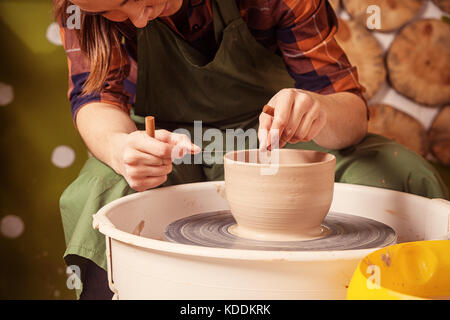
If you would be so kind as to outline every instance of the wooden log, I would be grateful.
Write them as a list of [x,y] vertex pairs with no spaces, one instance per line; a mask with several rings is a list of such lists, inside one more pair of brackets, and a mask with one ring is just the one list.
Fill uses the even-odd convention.
[[368,101],[377,93],[381,86],[385,82],[386,76],[386,71],[384,61],[383,50],[374,36],[356,20],[347,21],[339,20],[339,26],[338,31],[335,37],[338,43],[346,54],[351,64],[357,67],[359,82],[365,87],[366,91],[364,95]]
[[435,156],[438,161],[447,166],[450,166],[450,105],[446,105],[448,106],[443,107],[440,112],[436,116],[428,132],[428,138],[430,145],[430,149],[431,153]]
[[372,11],[367,12],[368,7],[372,5],[378,6],[380,15],[381,25],[377,31],[392,31],[398,29],[416,16],[419,12],[423,2],[422,0],[342,0],[342,3],[348,13],[354,18],[359,17],[364,17],[361,20],[366,27],[368,19],[372,19],[373,13]]
[[341,0],[329,0],[329,1],[334,9],[336,11],[334,12],[339,12],[341,8],[340,1]]
[[368,128],[369,132],[382,135],[416,152],[424,157],[428,154],[428,149],[427,134],[423,125],[416,119],[402,111],[392,106],[385,104],[376,104],[369,106],[370,118]]
[[407,97],[412,99],[421,104],[432,106],[438,106],[450,102],[450,25],[438,19],[423,19],[410,24],[403,28],[394,40],[389,49],[386,59],[389,77],[391,84],[398,92]]
[[438,7],[443,11],[448,14],[450,14],[450,0],[432,0],[434,4]]

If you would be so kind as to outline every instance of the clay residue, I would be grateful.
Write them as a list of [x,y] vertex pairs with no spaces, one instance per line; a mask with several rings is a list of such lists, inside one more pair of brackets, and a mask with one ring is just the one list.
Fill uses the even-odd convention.
[[187,208],[191,209],[196,207],[197,203],[198,202],[194,199],[185,199],[184,202]]
[[407,219],[407,215],[406,217],[401,211],[398,211],[387,209],[386,208],[385,212],[389,213],[389,214],[397,216],[399,218],[403,219]]
[[141,220],[139,224],[135,227],[132,233],[134,235],[140,236],[145,225],[145,221],[143,220]]
[[448,227],[447,231],[449,235],[449,241],[450,239],[450,214],[448,217]]
[[224,199],[226,199],[225,186],[223,185],[216,185],[216,191],[219,195],[220,196]]
[[389,252],[385,253],[387,254],[382,254],[381,256],[381,260],[384,262],[387,267],[389,267],[391,264],[391,257]]

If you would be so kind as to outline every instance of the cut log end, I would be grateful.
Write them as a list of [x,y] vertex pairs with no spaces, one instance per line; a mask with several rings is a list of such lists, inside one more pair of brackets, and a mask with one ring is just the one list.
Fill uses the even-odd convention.
[[422,124],[417,120],[404,112],[389,105],[383,104],[376,104],[369,107],[370,116],[368,132],[374,133],[382,135],[404,146],[409,149],[414,151],[424,157],[428,154],[428,145],[426,131]]

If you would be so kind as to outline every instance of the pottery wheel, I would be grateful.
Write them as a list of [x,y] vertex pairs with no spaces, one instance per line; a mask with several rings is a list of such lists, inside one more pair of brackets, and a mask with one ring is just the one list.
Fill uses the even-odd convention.
[[390,227],[378,221],[358,216],[330,212],[322,224],[331,230],[328,236],[317,239],[301,241],[264,241],[241,238],[229,233],[228,228],[236,223],[229,210],[198,214],[175,221],[167,226],[164,235],[166,240],[177,243],[209,247],[238,249],[296,251],[318,251],[364,249],[382,247],[396,243],[397,237],[396,232]]

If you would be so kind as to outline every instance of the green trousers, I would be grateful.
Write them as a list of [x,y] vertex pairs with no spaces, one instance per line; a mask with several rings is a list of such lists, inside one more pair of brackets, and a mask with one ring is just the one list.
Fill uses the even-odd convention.
[[[368,134],[362,142],[355,146],[340,150],[330,150],[322,148],[313,142],[288,145],[287,148],[297,148],[329,152],[336,156],[335,182],[339,182],[385,188],[410,193],[430,198],[443,198],[448,199],[448,190],[436,170],[418,154],[380,135]],[[64,256],[68,264],[74,264],[74,257],[79,256],[92,260],[99,266],[106,270],[105,237],[92,227],[92,217],[101,207],[114,200],[135,192],[128,185],[124,178],[114,172],[111,168],[92,157],[88,160],[77,178],[64,192],[60,200],[60,205],[67,248]],[[204,181],[223,180],[223,165],[192,165],[182,164],[173,166],[173,171],[163,186]],[[66,258],[70,256],[71,262]]]

